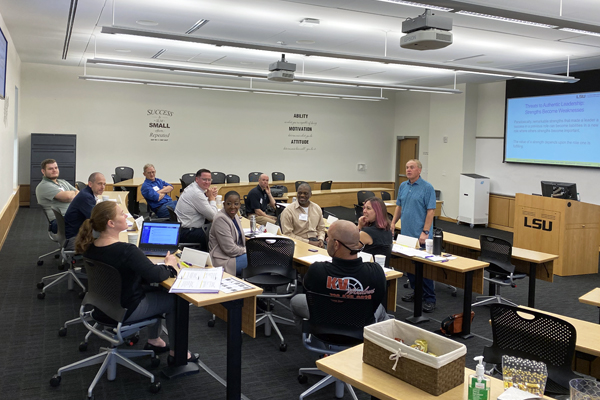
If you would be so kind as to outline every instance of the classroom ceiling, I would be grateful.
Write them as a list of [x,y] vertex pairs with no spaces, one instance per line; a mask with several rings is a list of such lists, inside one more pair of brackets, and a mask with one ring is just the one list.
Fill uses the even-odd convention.
[[[565,74],[569,65],[571,75],[577,77],[577,71],[600,68],[600,36],[570,32],[458,14],[454,12],[435,12],[453,19],[453,44],[443,49],[423,51],[402,49],[399,45],[403,20],[423,14],[423,8],[376,0],[115,0],[86,0],[78,2],[66,58],[62,58],[69,17],[70,0],[0,0],[0,11],[9,30],[22,62],[76,66],[83,67],[87,58],[98,58],[169,64],[189,67],[267,73],[269,63],[277,61],[286,48],[291,48],[352,54],[358,56],[385,57],[423,62],[479,68],[503,69],[551,74]],[[394,85],[450,86],[456,83],[497,81],[504,78],[429,68],[288,54],[286,60],[297,64],[297,74],[324,79],[356,80]],[[454,1],[432,0],[425,4],[445,4],[460,9],[485,11],[492,15],[513,17],[535,22],[560,22],[564,27],[579,28],[600,33],[600,0],[546,0],[528,1],[518,0]],[[222,40],[249,42],[273,47],[271,52],[135,36],[113,35],[100,32],[103,26],[115,26],[182,35],[202,18],[210,21],[188,36]],[[300,21],[305,18],[318,19],[320,23],[312,27],[301,26]]]

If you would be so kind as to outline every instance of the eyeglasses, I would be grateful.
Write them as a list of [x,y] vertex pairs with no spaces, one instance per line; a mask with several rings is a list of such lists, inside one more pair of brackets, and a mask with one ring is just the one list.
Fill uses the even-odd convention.
[[[361,246],[359,249],[352,249],[349,247],[344,243],[338,240],[339,239],[332,238],[332,240],[335,240],[347,249],[349,250],[351,255],[355,255],[364,250],[365,246],[365,244],[363,244],[360,240],[359,242]],[[329,237],[325,240],[328,242],[329,242]]]
[[212,182],[212,179],[210,178],[200,178],[201,181],[206,182]]

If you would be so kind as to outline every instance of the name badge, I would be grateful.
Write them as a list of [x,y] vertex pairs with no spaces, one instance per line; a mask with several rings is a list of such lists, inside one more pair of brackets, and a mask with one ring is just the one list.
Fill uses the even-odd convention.
[[65,189],[61,187],[59,187],[60,192],[61,191],[65,191]]
[[263,203],[263,199],[261,197],[260,202],[261,205]]
[[308,215],[306,214],[300,214],[299,216],[299,220],[302,221],[308,221]]
[[153,187],[154,191],[159,191],[160,189],[156,186]]

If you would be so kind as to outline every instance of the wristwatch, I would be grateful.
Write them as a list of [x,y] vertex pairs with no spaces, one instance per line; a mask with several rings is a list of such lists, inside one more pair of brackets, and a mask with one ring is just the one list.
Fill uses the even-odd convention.
[[430,231],[428,230],[423,230],[422,232],[428,235]]

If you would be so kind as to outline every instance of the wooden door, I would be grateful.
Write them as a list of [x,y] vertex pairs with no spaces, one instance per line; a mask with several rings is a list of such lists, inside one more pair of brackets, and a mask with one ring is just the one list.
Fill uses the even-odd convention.
[[418,138],[399,138],[397,142],[397,151],[396,180],[396,184],[395,188],[396,194],[401,183],[407,180],[405,173],[406,164],[409,160],[418,158],[418,146],[419,142]]

